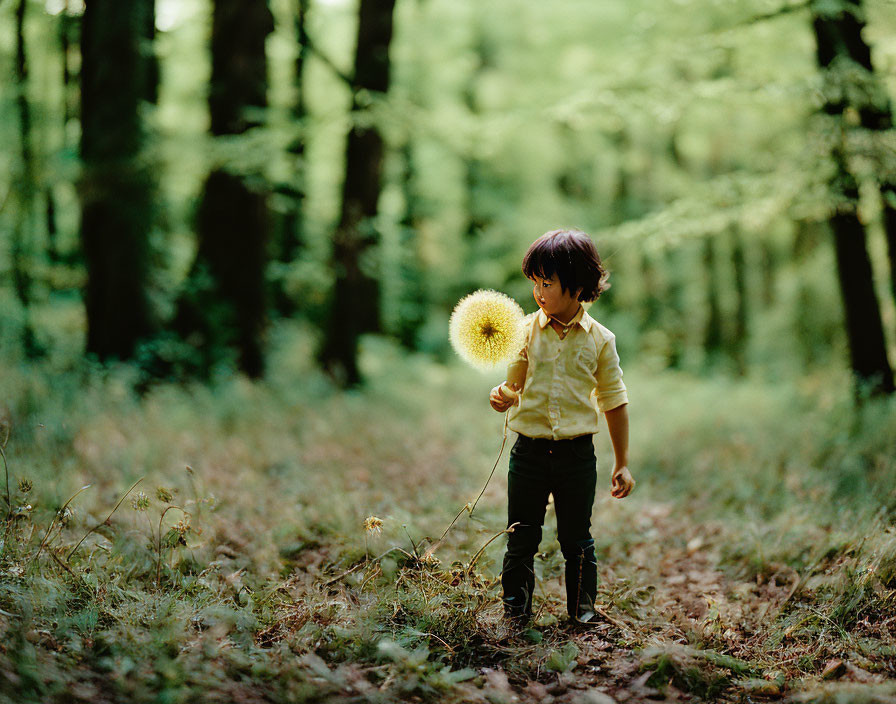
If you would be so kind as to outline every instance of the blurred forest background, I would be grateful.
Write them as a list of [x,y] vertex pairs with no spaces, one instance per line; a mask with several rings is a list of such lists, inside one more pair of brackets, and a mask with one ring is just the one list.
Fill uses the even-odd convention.
[[340,383],[357,383],[357,338],[366,333],[390,334],[408,348],[447,357],[446,318],[457,298],[477,287],[499,288],[529,304],[518,262],[529,241],[554,226],[577,226],[591,233],[613,273],[614,286],[601,303],[600,317],[617,333],[627,357],[660,368],[784,377],[850,364],[878,390],[892,391],[891,360],[896,339],[892,266],[896,256],[896,164],[891,96],[896,95],[896,13],[891,2],[652,2],[564,4],[385,2],[359,8],[348,2],[206,3],[188,0],[118,4],[7,1],[2,45],[6,74],[2,102],[3,343],[7,354],[32,358],[78,347],[99,360],[136,360],[151,378],[209,377],[221,365],[262,376],[271,321],[302,319],[319,339],[319,359]]
[[[1,689],[31,697],[151,701],[168,687],[174,700],[201,692],[289,701],[347,697],[576,700],[574,675],[618,700],[678,690],[690,696],[815,696],[840,701],[893,701],[896,610],[893,365],[896,359],[896,5],[892,0],[492,0],[0,0],[0,441],[7,478],[0,609],[11,650],[0,649]],[[488,380],[459,366],[447,340],[448,317],[459,298],[479,287],[499,289],[535,310],[519,261],[531,240],[557,226],[589,232],[611,273],[611,287],[590,312],[616,334],[632,400],[634,494],[623,506],[601,499],[597,510],[610,518],[599,541],[608,632],[572,645],[556,625],[554,598],[526,646],[501,640],[483,615],[498,604],[494,561],[502,542],[476,550],[503,527],[501,481],[486,493],[485,526],[464,522],[440,567],[420,564],[416,548],[481,486],[501,423],[487,408]],[[360,543],[358,525],[377,512],[408,561],[370,560],[376,524]],[[556,550],[548,550],[538,577],[556,582]],[[86,483],[99,485],[99,496],[72,501]],[[148,477],[160,487],[137,494],[133,483]]]

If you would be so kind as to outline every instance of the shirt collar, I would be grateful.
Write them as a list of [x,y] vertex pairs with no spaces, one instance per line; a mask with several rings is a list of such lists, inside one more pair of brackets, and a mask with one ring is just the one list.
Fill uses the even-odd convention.
[[[591,324],[593,320],[586,312],[583,306],[580,305],[579,309],[575,316],[570,320],[566,327],[571,327],[577,324],[581,326],[586,332],[590,330]],[[540,328],[543,329],[549,324],[550,319],[543,309],[539,308],[537,319]]]

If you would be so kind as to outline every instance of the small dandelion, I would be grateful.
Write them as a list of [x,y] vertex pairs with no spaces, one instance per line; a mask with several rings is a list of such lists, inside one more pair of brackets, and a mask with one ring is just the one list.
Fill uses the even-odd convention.
[[170,503],[173,499],[173,491],[163,486],[158,486],[156,492],[156,498],[161,502],[166,503]]
[[150,505],[149,497],[143,491],[139,491],[132,497],[131,502],[132,508],[137,511],[146,511]]
[[441,560],[432,553],[427,552],[419,559],[423,564],[435,567],[441,564]]
[[511,298],[495,290],[481,289],[461,299],[455,308],[449,322],[449,336],[453,348],[464,361],[479,369],[487,370],[500,364],[512,361],[525,344],[524,315],[522,308]]
[[175,532],[182,536],[186,535],[191,529],[189,516],[187,515],[176,523],[173,528]]
[[371,533],[378,534],[382,532],[383,520],[375,516],[368,516],[364,522],[364,529],[366,533]]
[[368,536],[371,534],[378,534],[382,532],[383,520],[376,516],[372,515],[366,518],[363,524],[364,531],[365,553],[366,558],[369,562],[369,553]]
[[19,490],[22,494],[26,494],[30,492],[33,488],[33,484],[31,480],[24,478],[19,480],[18,486]]
[[190,519],[189,515],[186,515],[176,523],[172,528],[170,532],[171,537],[168,544],[185,546],[187,545],[186,536],[191,530]]
[[75,515],[75,509],[69,506],[65,506],[64,508],[60,510],[58,518],[59,524],[64,527],[71,523]]

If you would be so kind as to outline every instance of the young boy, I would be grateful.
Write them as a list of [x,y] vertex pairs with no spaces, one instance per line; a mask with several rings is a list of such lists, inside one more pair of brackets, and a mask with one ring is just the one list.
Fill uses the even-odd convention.
[[540,310],[526,318],[528,342],[516,361],[508,369],[508,388],[519,392],[518,398],[506,395],[499,384],[490,392],[490,404],[499,413],[510,409],[508,425],[519,436],[510,454],[508,482],[508,525],[519,524],[509,535],[502,573],[505,613],[510,620],[522,625],[531,618],[534,583],[534,558],[540,542],[549,495],[553,494],[559,541],[564,558],[568,614],[574,623],[586,625],[594,622],[597,585],[597,567],[590,522],[596,487],[596,462],[593,443],[601,411],[605,415],[615,455],[615,464],[611,478],[611,494],[618,499],[627,496],[636,485],[628,468],[628,433],[627,396],[613,334],[589,316],[580,303],[596,300],[607,287],[607,273],[590,238],[581,231],[555,229],[533,242],[523,259],[522,271],[534,284],[533,295]]

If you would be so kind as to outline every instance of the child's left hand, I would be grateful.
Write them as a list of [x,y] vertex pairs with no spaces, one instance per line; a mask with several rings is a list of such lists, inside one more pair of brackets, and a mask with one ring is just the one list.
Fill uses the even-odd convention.
[[615,466],[611,479],[611,495],[616,498],[623,498],[629,495],[633,489],[636,483],[631,474],[627,466]]

